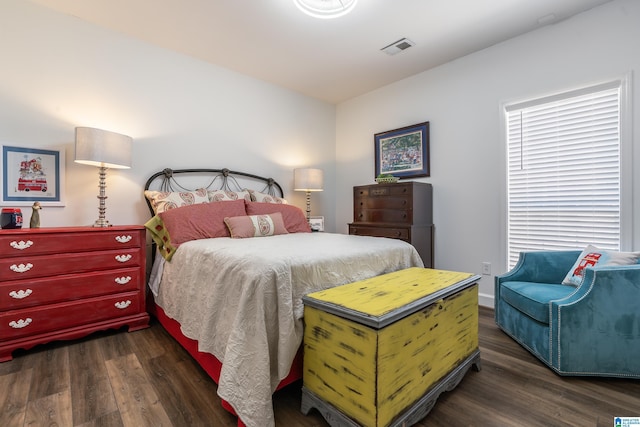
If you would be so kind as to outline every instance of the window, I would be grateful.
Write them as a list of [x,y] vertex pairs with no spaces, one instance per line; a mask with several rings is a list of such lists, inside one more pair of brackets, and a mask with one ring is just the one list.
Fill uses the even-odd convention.
[[507,232],[508,268],[514,267],[518,259],[519,252],[526,250],[557,250],[582,248],[589,244],[612,250],[620,250],[622,221],[621,160],[621,110],[625,81],[619,80],[614,82],[567,93],[505,106],[507,142]]

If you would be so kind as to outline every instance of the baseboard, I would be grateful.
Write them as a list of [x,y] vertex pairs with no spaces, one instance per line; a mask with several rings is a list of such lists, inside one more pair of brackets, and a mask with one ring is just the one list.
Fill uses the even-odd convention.
[[494,301],[494,296],[489,294],[479,293],[478,298],[479,296],[479,302],[478,300],[479,305],[491,308],[495,308]]

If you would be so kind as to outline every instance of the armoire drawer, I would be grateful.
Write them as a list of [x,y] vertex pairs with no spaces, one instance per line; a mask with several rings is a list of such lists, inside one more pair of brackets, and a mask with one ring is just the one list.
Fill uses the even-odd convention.
[[349,227],[349,234],[365,236],[384,237],[399,239],[409,242],[410,240],[410,228],[390,227],[370,226],[359,224],[358,225],[350,224]]
[[405,209],[399,209],[395,210],[387,209],[360,209],[356,208],[354,212],[354,222],[388,223],[401,224],[405,224],[409,225],[413,223],[413,216],[411,210]]
[[406,182],[404,183],[380,184],[354,187],[354,198],[363,197],[369,198],[397,196],[402,195],[412,195],[413,183],[411,182]]
[[389,197],[385,198],[355,198],[355,209],[397,209],[408,210],[412,208],[412,203],[410,197]]
[[0,282],[0,311],[12,310],[22,308],[65,301],[69,301],[101,295],[120,293],[128,291],[134,291],[142,287],[144,279],[139,268],[134,266],[133,268],[110,270],[33,279],[4,282]]

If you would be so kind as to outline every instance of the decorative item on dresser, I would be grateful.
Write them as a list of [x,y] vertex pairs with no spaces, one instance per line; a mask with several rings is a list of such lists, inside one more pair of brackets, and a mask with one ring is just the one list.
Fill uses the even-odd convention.
[[149,317],[145,309],[145,228],[141,226],[116,226],[108,228],[74,227],[9,230],[1,230],[0,236],[0,362],[12,360],[12,351],[19,348],[28,349],[36,345],[56,340],[75,339],[96,331],[129,325],[129,332],[148,327]]
[[366,185],[354,187],[354,221],[349,226],[349,234],[394,238],[406,241],[414,246],[422,258],[425,267],[434,268],[432,197],[432,184],[411,181],[411,182]]
[[64,206],[65,150],[46,150],[20,147],[2,146],[2,169],[0,181],[0,202],[5,205],[26,206],[31,206],[34,201],[38,201],[47,206]]
[[321,169],[303,168],[294,169],[294,191],[306,191],[306,217],[308,222],[310,222],[310,200],[311,192],[323,191],[323,172]]
[[75,131],[75,162],[78,163],[99,167],[99,195],[97,196],[99,200],[99,218],[94,222],[94,227],[108,227],[112,225],[106,219],[106,172],[108,168],[117,169],[129,169],[131,166],[132,138],[128,136],[117,133],[94,128],[82,127],[77,127]]

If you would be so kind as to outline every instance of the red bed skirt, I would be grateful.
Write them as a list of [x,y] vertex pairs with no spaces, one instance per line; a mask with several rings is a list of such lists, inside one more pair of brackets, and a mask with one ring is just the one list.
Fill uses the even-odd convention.
[[[197,341],[187,337],[182,334],[179,323],[175,320],[168,317],[162,309],[151,301],[148,301],[148,310],[150,314],[154,315],[169,334],[181,344],[187,351],[218,385],[222,364],[215,356],[209,353],[199,352]],[[277,388],[277,390],[302,378],[303,363],[302,362],[302,351],[299,350],[293,362],[288,376],[281,381]],[[224,409],[237,416],[236,412],[229,403],[221,399],[221,403]],[[245,427],[244,423],[238,417],[238,427]]]

